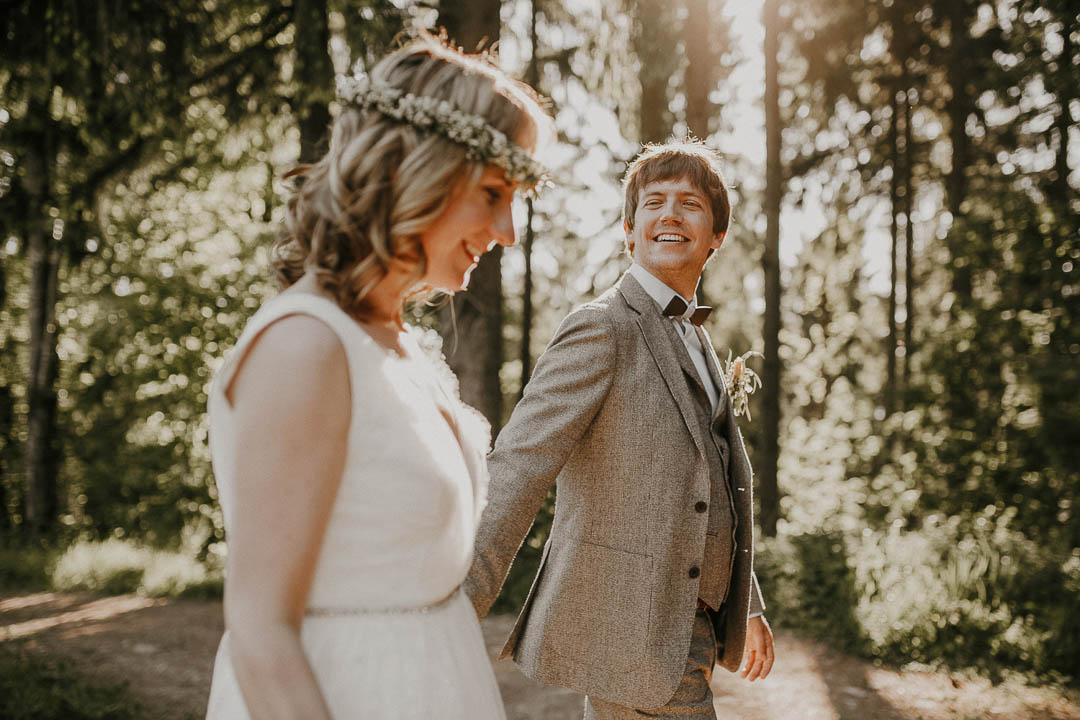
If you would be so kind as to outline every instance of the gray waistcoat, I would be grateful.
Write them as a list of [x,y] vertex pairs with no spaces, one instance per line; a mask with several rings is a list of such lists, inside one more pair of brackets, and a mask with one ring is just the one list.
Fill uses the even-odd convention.
[[[710,424],[708,397],[698,378],[685,373],[692,393],[696,400],[695,412],[702,427],[710,428],[707,435],[712,441],[706,443],[706,455],[711,481],[711,497],[708,509],[709,519],[698,597],[714,609],[719,609],[726,599],[730,583],[735,546],[735,532],[737,519],[730,492],[728,477],[729,445],[725,435],[729,411],[729,404],[726,393],[719,392],[718,405]],[[713,377],[713,382],[722,381],[719,377]]]

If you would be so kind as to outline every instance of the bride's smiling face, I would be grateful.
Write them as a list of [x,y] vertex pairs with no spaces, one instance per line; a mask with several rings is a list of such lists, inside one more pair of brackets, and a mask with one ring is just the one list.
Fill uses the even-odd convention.
[[428,265],[422,282],[437,290],[451,293],[465,288],[472,270],[483,255],[496,245],[512,246],[516,239],[511,207],[516,184],[507,179],[502,169],[490,166],[485,168],[478,182],[472,186],[460,185],[455,189],[447,207],[420,238]]

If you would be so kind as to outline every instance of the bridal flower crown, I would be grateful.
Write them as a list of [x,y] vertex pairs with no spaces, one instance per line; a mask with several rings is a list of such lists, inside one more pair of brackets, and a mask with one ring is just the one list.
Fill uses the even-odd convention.
[[428,96],[419,96],[370,79],[365,76],[349,76],[339,78],[337,92],[340,99],[354,106],[367,110],[375,110],[394,120],[411,126],[421,131],[435,133],[464,147],[470,159],[502,168],[508,179],[519,182],[530,188],[538,188],[547,182],[547,175],[544,167],[533,159],[526,151],[508,139],[506,135],[492,126],[482,117],[464,112],[448,101]]

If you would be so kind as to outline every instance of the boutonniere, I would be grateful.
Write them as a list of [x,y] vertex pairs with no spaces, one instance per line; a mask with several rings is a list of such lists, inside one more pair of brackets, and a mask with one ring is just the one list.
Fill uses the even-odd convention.
[[755,371],[746,366],[747,359],[753,356],[764,357],[761,353],[754,351],[749,351],[733,359],[731,350],[725,362],[724,379],[732,405],[733,414],[737,417],[742,414],[746,415],[748,421],[752,421],[749,406],[749,396],[762,386],[761,380]]

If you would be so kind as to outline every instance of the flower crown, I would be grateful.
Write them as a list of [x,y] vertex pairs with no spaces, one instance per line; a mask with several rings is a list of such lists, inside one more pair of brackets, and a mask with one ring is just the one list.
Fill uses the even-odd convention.
[[448,101],[428,96],[415,95],[363,76],[338,78],[338,97],[349,104],[365,110],[372,109],[396,121],[410,125],[421,131],[436,133],[464,147],[468,158],[502,168],[509,180],[520,182],[531,189],[539,187],[547,182],[547,171],[523,149],[509,140],[505,134],[493,127],[482,117],[461,111]]

